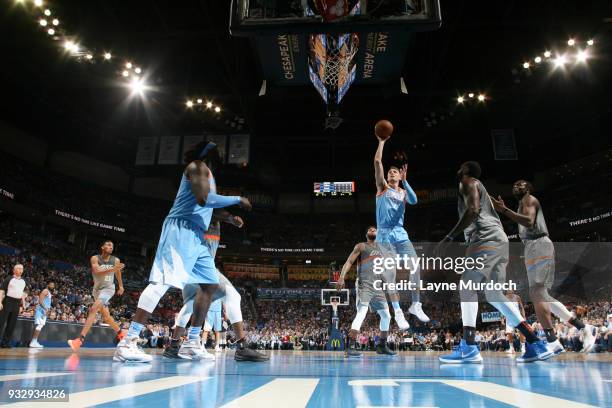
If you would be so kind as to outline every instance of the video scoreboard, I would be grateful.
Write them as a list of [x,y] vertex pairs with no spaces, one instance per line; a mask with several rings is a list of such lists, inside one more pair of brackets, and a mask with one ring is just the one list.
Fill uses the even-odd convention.
[[330,196],[348,196],[352,195],[355,191],[355,182],[351,181],[344,182],[314,182],[314,194],[321,197]]

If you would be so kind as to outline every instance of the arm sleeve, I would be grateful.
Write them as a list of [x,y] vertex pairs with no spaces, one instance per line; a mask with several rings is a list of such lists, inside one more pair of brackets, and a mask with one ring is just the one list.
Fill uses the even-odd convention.
[[231,206],[236,205],[240,203],[240,196],[223,196],[210,192],[207,197],[205,207],[208,208],[222,208]]
[[407,194],[407,202],[412,205],[418,204],[417,203],[417,198],[416,194],[406,180],[403,180],[402,183],[404,189],[406,190]]

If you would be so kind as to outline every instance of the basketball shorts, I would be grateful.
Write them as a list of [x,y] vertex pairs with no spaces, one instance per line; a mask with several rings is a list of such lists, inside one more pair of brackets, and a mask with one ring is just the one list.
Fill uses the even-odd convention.
[[374,289],[372,282],[362,282],[360,279],[356,284],[356,303],[357,307],[360,305],[372,307],[370,308],[375,311],[387,309],[388,307],[387,299],[384,291]]
[[37,307],[36,310],[35,314],[34,321],[35,326],[42,328],[46,323],[47,316],[46,315],[45,311],[39,307]]
[[215,332],[219,332],[223,330],[222,324],[221,311],[210,311],[209,309],[204,326],[204,331],[209,331],[214,330]]
[[186,284],[215,284],[219,282],[218,273],[214,264],[214,260],[206,243],[203,230],[191,221],[169,217],[164,222],[161,234],[149,280],[153,283],[167,284],[182,290]]
[[[416,258],[417,255],[413,245],[409,239],[407,233],[403,227],[396,227],[392,228],[378,228],[376,240],[380,248],[384,258],[395,258],[397,254],[403,259],[404,255],[410,258]],[[382,275],[383,282],[396,282],[397,278],[397,271],[394,267],[390,269],[385,269]],[[393,295],[397,294],[397,290],[387,290],[388,295]]]
[[548,289],[552,288],[554,282],[555,266],[555,255],[553,242],[546,236],[531,240],[524,241],[524,259],[529,283],[530,287],[537,285],[543,285]]
[[104,306],[108,306],[110,299],[114,296],[115,292],[115,285],[111,286],[107,286],[98,288],[94,287],[93,292],[93,297],[95,301],[100,300]]
[[492,281],[496,283],[505,283],[506,279],[506,268],[509,261],[509,246],[508,242],[479,242],[468,246],[465,257],[475,259],[474,264],[479,265],[481,263],[475,260],[479,257],[482,264],[482,268],[476,268],[463,272],[463,279],[471,279],[475,282],[479,282],[483,280],[488,281]]

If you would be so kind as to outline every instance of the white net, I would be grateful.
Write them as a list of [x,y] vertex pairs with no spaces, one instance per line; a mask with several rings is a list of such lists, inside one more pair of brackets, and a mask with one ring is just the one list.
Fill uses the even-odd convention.
[[311,37],[311,49],[313,56],[311,63],[323,83],[328,86],[342,86],[347,79],[351,69],[354,64],[354,58],[358,50],[358,45],[359,41],[357,35],[353,34],[349,34],[338,37],[336,37],[321,34]]
[[356,52],[356,48],[343,47],[343,48],[329,51],[325,59],[324,74],[323,82],[327,85],[336,86],[340,83],[344,83],[348,76],[351,63]]

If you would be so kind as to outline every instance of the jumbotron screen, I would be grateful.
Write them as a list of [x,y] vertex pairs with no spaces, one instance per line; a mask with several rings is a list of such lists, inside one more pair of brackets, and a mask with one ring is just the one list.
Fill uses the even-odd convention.
[[314,182],[314,192],[316,196],[348,196],[352,195],[355,191],[355,181],[346,181],[342,182]]

